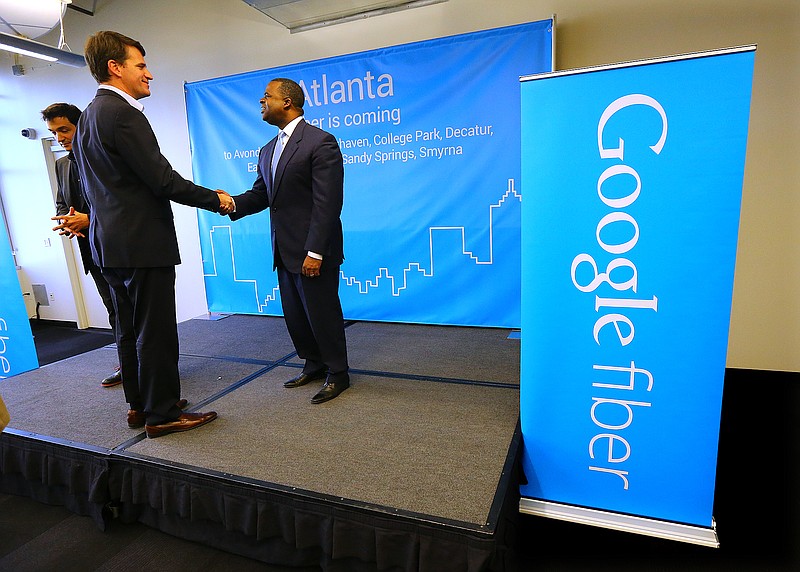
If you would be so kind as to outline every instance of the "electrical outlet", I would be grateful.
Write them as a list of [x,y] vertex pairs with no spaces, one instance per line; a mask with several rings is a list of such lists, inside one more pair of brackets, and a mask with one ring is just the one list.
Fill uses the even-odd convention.
[[49,299],[52,303],[53,302],[55,301],[55,297],[54,293],[50,292],[49,295]]

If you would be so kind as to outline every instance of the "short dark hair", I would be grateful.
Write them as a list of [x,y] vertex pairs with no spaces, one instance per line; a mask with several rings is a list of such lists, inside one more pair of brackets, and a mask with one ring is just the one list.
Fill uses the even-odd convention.
[[302,111],[305,99],[305,98],[302,88],[293,80],[286,78],[276,78],[271,81],[279,83],[278,91],[281,96],[290,98],[294,107],[295,107]]
[[144,57],[145,51],[141,43],[120,33],[112,31],[100,31],[89,37],[85,46],[85,57],[92,75],[99,84],[109,81],[108,61],[113,60],[122,64],[127,58],[127,45],[139,50]]
[[59,117],[66,117],[73,125],[77,125],[80,116],[82,112],[78,107],[72,104],[59,102],[61,103],[53,103],[41,111],[42,119],[46,122]]

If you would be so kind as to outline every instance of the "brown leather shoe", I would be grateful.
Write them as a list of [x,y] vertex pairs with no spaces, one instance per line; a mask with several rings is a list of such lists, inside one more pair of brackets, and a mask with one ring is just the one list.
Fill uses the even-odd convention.
[[217,418],[217,413],[213,411],[203,413],[182,413],[178,419],[157,425],[145,425],[145,430],[148,438],[157,438],[171,433],[187,431],[194,429],[210,422]]
[[139,428],[145,425],[146,418],[146,414],[144,411],[140,411],[129,409],[127,413],[127,423],[130,428]]
[[[146,414],[144,411],[128,410],[127,417],[127,423],[130,428],[140,428],[145,426],[146,418]],[[188,400],[181,398],[176,404],[179,409],[184,410],[188,405]]]

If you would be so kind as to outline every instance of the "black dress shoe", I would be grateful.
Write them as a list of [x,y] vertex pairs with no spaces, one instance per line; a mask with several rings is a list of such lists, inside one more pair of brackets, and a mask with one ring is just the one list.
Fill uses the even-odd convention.
[[313,404],[319,404],[330,400],[336,397],[349,387],[349,376],[346,374],[336,379],[332,376],[328,376],[325,383],[320,391],[312,397],[311,402]]
[[326,378],[326,370],[318,370],[318,371],[306,373],[304,372],[283,384],[284,388],[294,388],[302,386],[312,381]]
[[107,388],[113,387],[123,383],[121,371],[118,367],[115,373],[109,376],[102,380],[101,385],[102,387]]

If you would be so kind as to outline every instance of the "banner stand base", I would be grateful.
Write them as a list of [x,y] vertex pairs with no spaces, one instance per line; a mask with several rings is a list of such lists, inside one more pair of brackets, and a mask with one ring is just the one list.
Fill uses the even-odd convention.
[[523,497],[520,499],[519,512],[539,516],[644,535],[700,545],[715,548],[720,547],[713,518],[711,527],[707,528],[622,514]]

